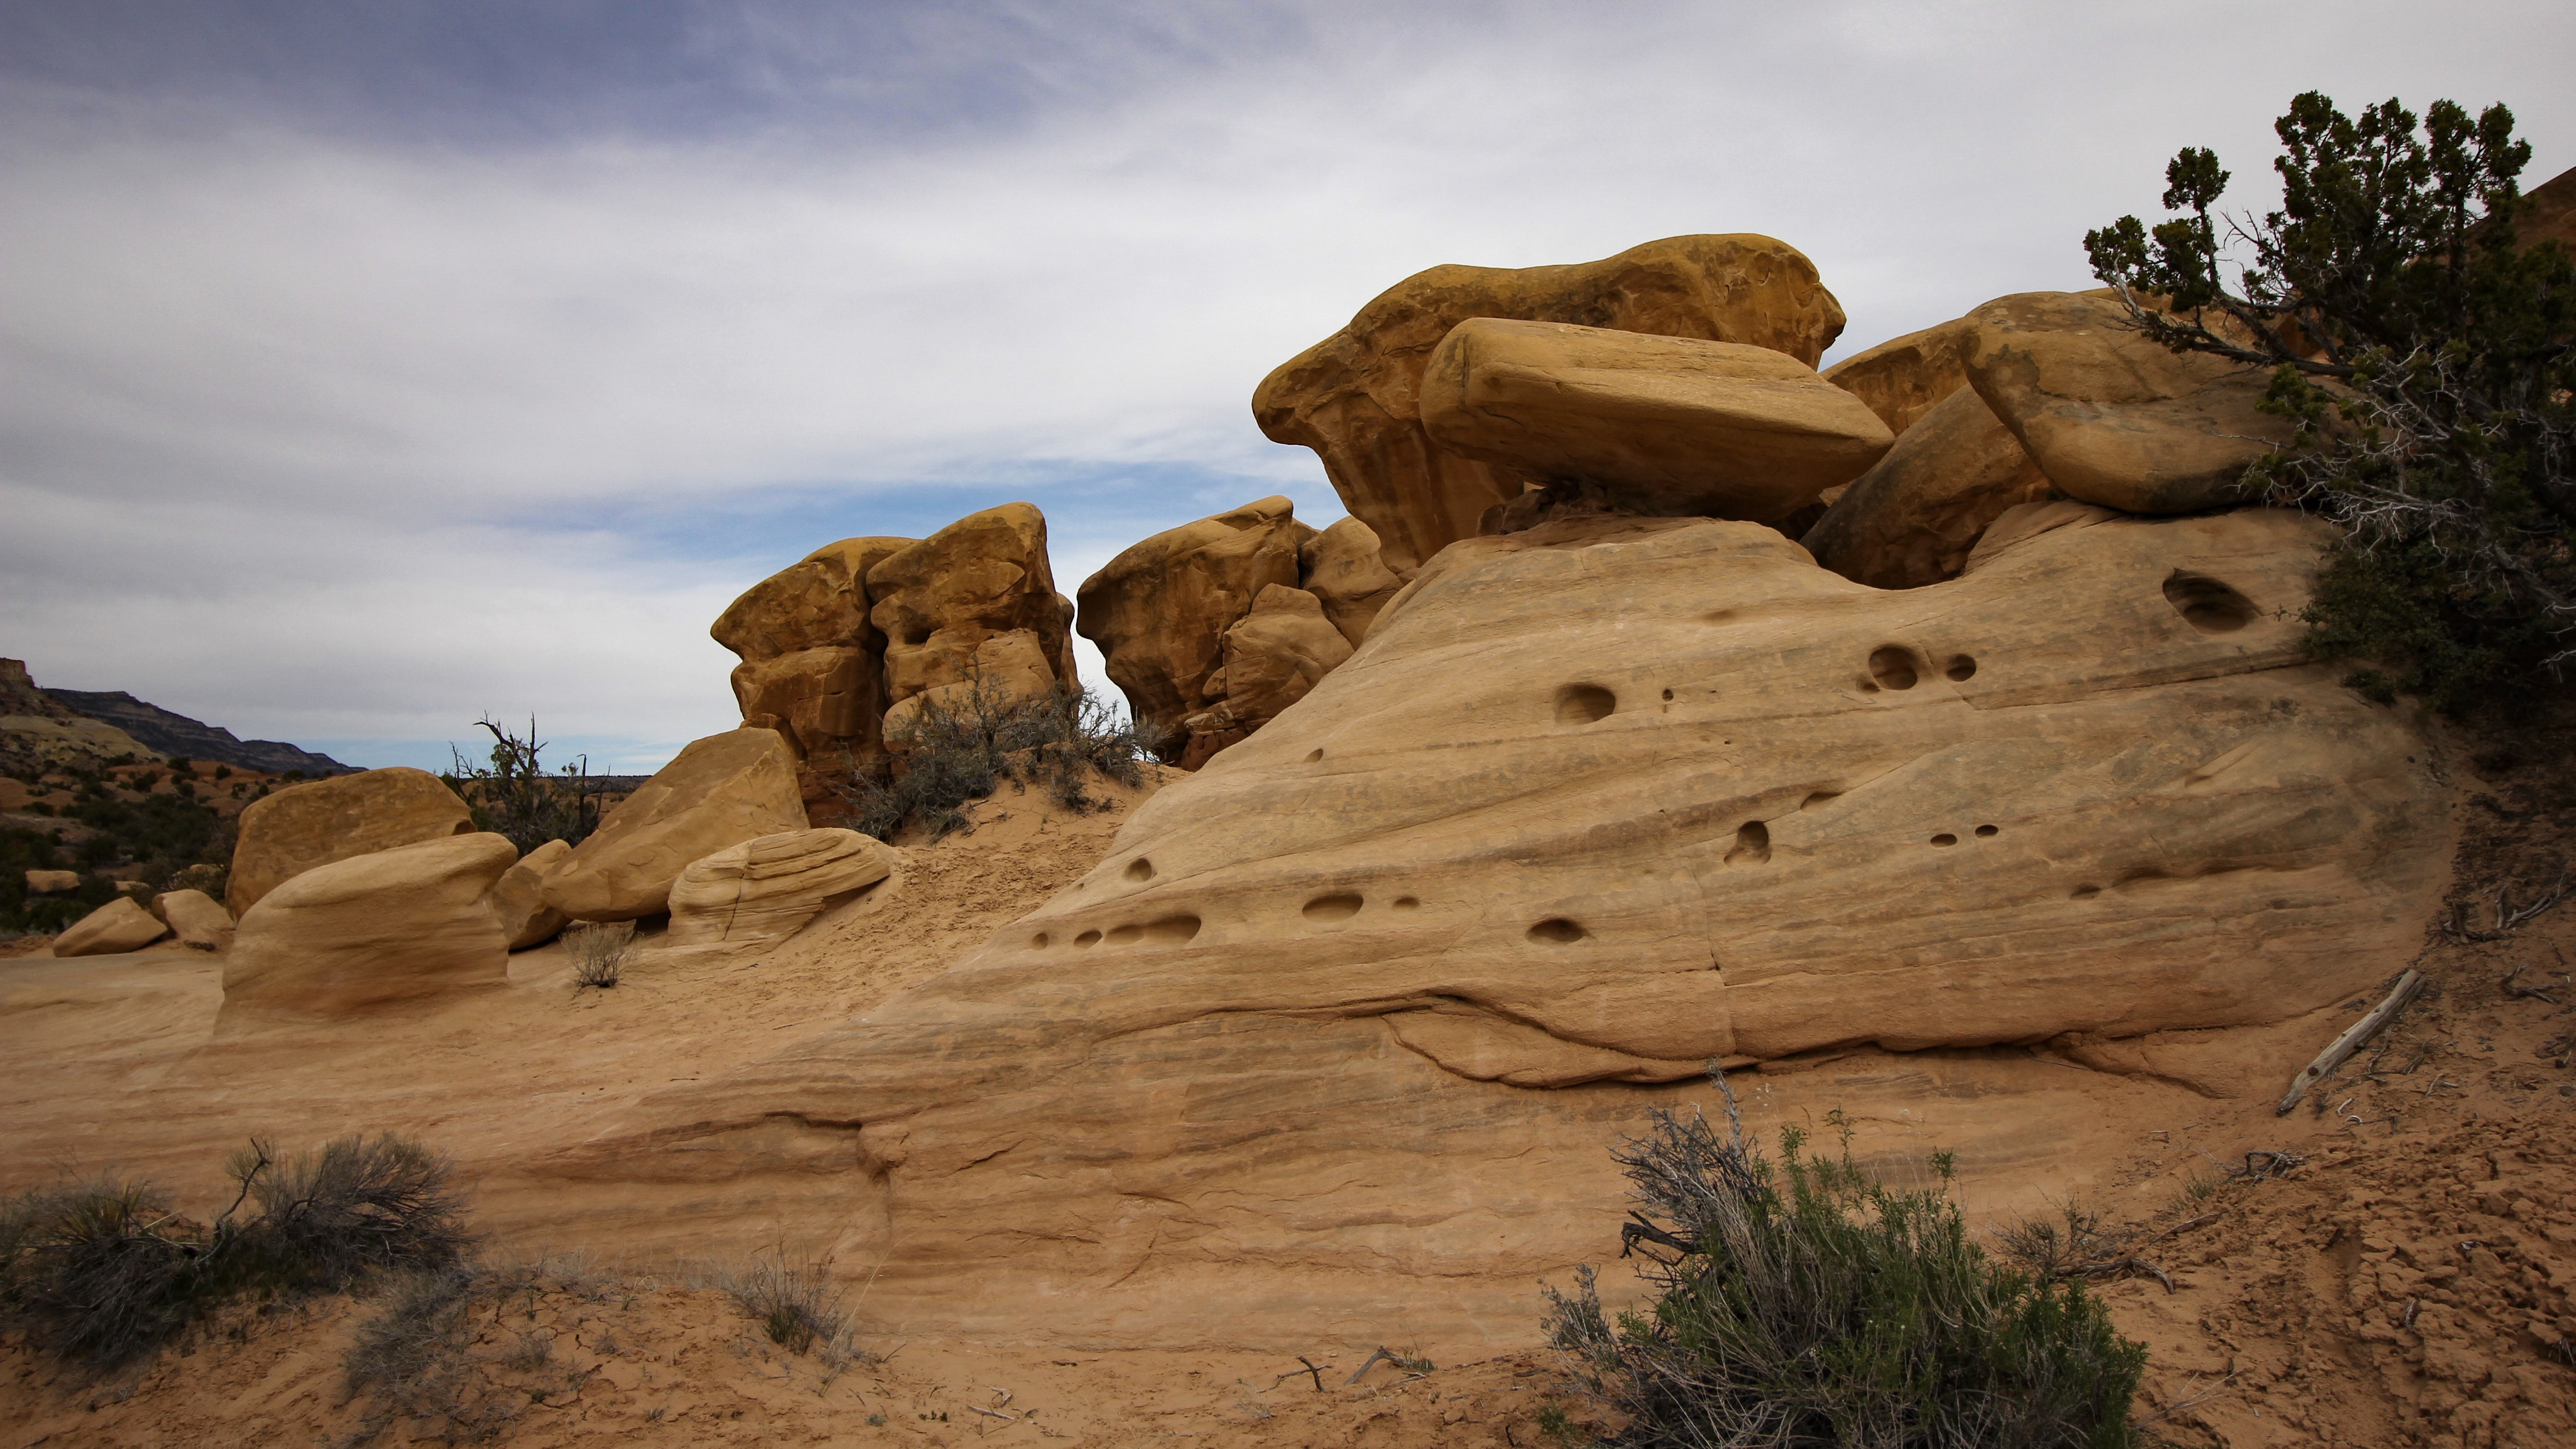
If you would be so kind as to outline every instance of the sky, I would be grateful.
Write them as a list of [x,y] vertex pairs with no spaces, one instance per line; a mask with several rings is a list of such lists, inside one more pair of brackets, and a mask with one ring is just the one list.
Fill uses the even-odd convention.
[[2273,120],[2296,93],[2513,106],[2539,181],[2576,165],[2576,7],[2555,3],[1654,3],[796,3],[792,0],[0,0],[0,647],[48,686],[125,691],[248,737],[284,739],[358,765],[443,766],[482,715],[537,721],[552,758],[641,773],[737,718],[710,623],[742,589],[837,537],[923,533],[1015,498],[1045,511],[1063,593],[1138,538],[1276,492],[1319,527],[1343,512],[1313,455],[1263,439],[1247,408],[1257,381],[1407,274],[1444,262],[1516,266],[1595,259],[1670,234],[1760,231],[1806,251],[1852,319],[1830,360],[2016,291],[2090,286],[2081,233],[2155,204],[2175,149],[2211,145],[2237,177],[2231,204],[2266,205]]

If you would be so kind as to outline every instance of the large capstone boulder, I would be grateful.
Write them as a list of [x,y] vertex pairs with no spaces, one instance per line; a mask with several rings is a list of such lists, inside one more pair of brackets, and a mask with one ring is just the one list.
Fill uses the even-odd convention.
[[1075,606],[1054,590],[1044,516],[1028,503],[1011,503],[964,518],[872,565],[867,576],[873,624],[884,633],[889,707],[934,687],[966,681],[975,671],[978,648],[993,635],[1027,630],[1057,684],[1071,686],[1078,682],[1069,646]]
[[784,832],[744,842],[691,863],[669,892],[671,922],[664,939],[671,945],[762,946],[786,938],[824,911],[885,880],[902,860],[900,851],[853,830],[830,828]]
[[506,984],[508,950],[501,928],[483,901],[489,889],[517,859],[517,849],[502,835],[476,832],[354,856],[302,873],[267,894],[241,918],[224,970],[224,1016],[337,1016]]
[[414,768],[390,767],[291,786],[250,804],[239,816],[239,833],[227,885],[226,905],[237,919],[286,880],[322,865],[399,846],[473,832],[472,813],[464,801],[434,774]]
[[128,953],[149,946],[171,933],[169,927],[130,897],[121,896],[104,904],[60,933],[52,943],[51,954],[61,958]]
[[635,919],[665,912],[672,883],[691,862],[735,844],[779,831],[808,829],[792,755],[774,729],[744,728],[694,741],[607,816],[598,829],[547,872],[539,887],[542,904],[569,920],[612,921]]
[[1271,372],[1251,401],[1257,424],[1272,440],[1315,449],[1347,510],[1376,532],[1387,568],[1405,579],[1450,542],[1477,535],[1488,511],[1522,493],[1522,480],[1513,470],[1456,455],[1436,445],[1423,430],[1419,405],[1425,365],[1432,350],[1460,323],[1474,317],[1542,321],[1763,346],[1813,367],[1843,328],[1845,315],[1805,255],[1770,237],[1742,234],[1686,236],[1650,242],[1598,262],[1513,269],[1448,265],[1415,274],[1370,301],[1338,332]]
[[1299,585],[1302,548],[1317,532],[1295,520],[1290,499],[1274,496],[1152,536],[1122,551],[1079,588],[1077,631],[1100,646],[1110,679],[1126,694],[1133,720],[1177,736],[1185,719],[1225,697],[1221,681],[1209,688],[1222,669],[1226,631],[1245,616],[1266,587]]
[[2288,443],[2296,425],[2258,409],[2269,385],[2268,371],[2204,354],[2176,354],[2139,333],[2118,301],[2098,295],[2042,292],[2003,297],[1971,313],[1975,326],[1962,357],[1969,382],[2062,493],[2083,501],[2132,513],[2172,514],[2247,501],[2241,478],[2248,464]]
[[1878,588],[1912,588],[1957,576],[1988,526],[2007,509],[2046,498],[2050,484],[2034,460],[1973,389],[1960,387],[1924,413],[1878,464],[1845,491],[1800,540],[1819,563],[1852,580]]
[[1447,453],[1503,467],[1534,483],[1581,482],[1622,511],[1652,515],[1716,517],[1773,522],[1808,504],[1823,490],[1852,482],[1888,451],[1894,435],[1860,399],[1820,378],[1811,366],[1770,348],[1681,337],[1660,337],[1563,323],[1470,319],[1455,327],[1432,353],[1422,379],[1419,405],[1423,430]]

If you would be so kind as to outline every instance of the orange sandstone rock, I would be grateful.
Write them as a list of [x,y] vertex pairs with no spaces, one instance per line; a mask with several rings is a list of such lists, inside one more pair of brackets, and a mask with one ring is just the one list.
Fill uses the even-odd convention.
[[1878,464],[1851,485],[1800,540],[1819,563],[1857,582],[1880,588],[1913,588],[1956,576],[1988,525],[2008,508],[2045,498],[2050,484],[2034,460],[1973,389],[1961,387],[1927,411]]
[[463,800],[435,775],[409,767],[391,767],[294,785],[249,805],[239,816],[239,834],[228,882],[226,905],[238,919],[269,892],[301,872],[354,856],[473,831],[471,812]]
[[1079,587],[1077,631],[1100,646],[1110,678],[1125,693],[1133,719],[1177,736],[1185,719],[1224,697],[1223,684],[1207,688],[1222,666],[1226,631],[1251,610],[1255,598],[1270,586],[1298,586],[1302,548],[1317,532],[1294,520],[1291,500],[1277,495],[1152,536],[1124,550]]
[[633,919],[664,912],[672,883],[691,862],[734,844],[781,831],[808,828],[791,755],[775,730],[744,728],[694,741],[607,817],[598,829],[545,874],[538,890],[544,906],[571,920],[610,921]]
[[93,911],[55,937],[50,953],[60,958],[127,953],[142,949],[171,934],[169,927],[128,896],[120,896]]
[[784,939],[827,908],[885,880],[901,861],[901,852],[856,831],[834,828],[783,832],[744,842],[691,863],[670,891],[671,925],[664,939],[674,945],[758,946]]
[[1027,503],[1011,503],[966,517],[876,563],[867,574],[873,624],[885,634],[889,706],[932,688],[968,678],[979,645],[996,633],[1031,631],[1055,682],[1071,685],[1077,681],[1069,645],[1074,606],[1055,591],[1048,555],[1046,523],[1040,511]]
[[351,857],[302,873],[266,895],[242,917],[224,972],[224,1016],[237,1019],[245,1015],[336,1015],[408,1002],[459,990],[501,987],[507,981],[507,941],[483,897],[517,859],[516,850],[503,835],[480,833],[432,840]]

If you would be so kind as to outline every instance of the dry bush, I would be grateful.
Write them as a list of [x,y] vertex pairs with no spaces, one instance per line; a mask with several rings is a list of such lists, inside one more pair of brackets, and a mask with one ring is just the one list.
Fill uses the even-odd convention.
[[1043,699],[1015,699],[987,688],[979,673],[960,702],[926,701],[907,727],[887,742],[900,759],[890,785],[856,773],[831,785],[850,811],[854,829],[889,842],[907,827],[918,827],[938,839],[966,824],[961,805],[990,795],[1004,779],[1044,789],[1061,807],[1077,812],[1099,809],[1104,803],[1089,793],[1089,782],[1102,777],[1132,788],[1143,780],[1142,763],[1159,743],[1153,730],[1121,721],[1109,706],[1082,689],[1062,686]]
[[582,923],[564,932],[566,947],[573,961],[576,991],[587,988],[607,989],[615,987],[621,979],[625,956],[631,945],[635,929],[633,921],[610,923]]
[[783,1252],[721,1277],[718,1284],[759,1324],[771,1341],[795,1353],[815,1352],[837,1362],[863,1356],[847,1344],[848,1317],[830,1275],[828,1260],[791,1259]]

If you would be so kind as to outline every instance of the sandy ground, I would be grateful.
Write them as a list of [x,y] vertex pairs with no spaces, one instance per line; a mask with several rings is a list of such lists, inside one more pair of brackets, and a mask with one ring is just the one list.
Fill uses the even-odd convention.
[[[2558,908],[2493,941],[2429,931],[2420,963],[2434,989],[2397,1027],[2289,1117],[2273,1118],[2268,1097],[2348,1013],[2162,1064],[2264,1085],[2182,1090],[2037,1049],[1994,1067],[2064,1081],[2068,1111],[2114,1112],[2061,1166],[2081,1205],[2161,1235],[2137,1249],[2173,1281],[2131,1274],[2103,1286],[2121,1325],[2153,1350],[2142,1413],[2175,1444],[2545,1446],[2576,1442],[2576,1154],[2576,994],[2558,974],[2576,945],[2576,908]],[[219,1032],[220,963],[183,949],[71,962],[0,961],[0,1175],[12,1186],[109,1165],[167,1183],[188,1204],[214,1196],[222,1153],[255,1130],[294,1144],[363,1125],[397,1127],[454,1153],[469,1176],[505,1176],[513,1162],[587,1137],[643,1092],[733,1066],[867,1008],[931,972],[1089,867],[1126,812],[1062,818],[1019,796],[985,806],[977,833],[914,849],[902,876],[763,956],[692,952],[647,941],[614,991],[573,991],[559,950],[522,953],[508,989],[350,1033]],[[1048,1345],[906,1339],[851,1295],[859,1359],[840,1365],[778,1349],[708,1278],[734,1264],[622,1258],[613,1244],[555,1242],[523,1211],[489,1222],[494,1260],[586,1253],[590,1266],[556,1264],[478,1323],[476,1380],[514,1410],[500,1443],[961,1443],[989,1441],[1383,1446],[1539,1444],[1538,1406],[1554,1401],[1597,1426],[1616,1417],[1567,1396],[1537,1340],[1534,1284],[1529,1349],[1415,1373],[1381,1363],[1346,1385],[1368,1349],[1345,1339],[1263,1353],[1076,1352]],[[264,1313],[241,1309],[141,1370],[99,1381],[13,1348],[0,1357],[0,1446],[344,1441],[382,1406],[346,1390],[341,1360],[371,1305],[334,1300]],[[2491,768],[2496,793],[2474,807],[2459,887],[2472,932],[2489,925],[2497,883],[2525,902],[2556,873],[2576,797],[2542,771]],[[1761,1118],[1981,1067],[1967,1055],[1860,1052],[1747,1079]],[[2305,1159],[2263,1181],[2229,1176],[2258,1147]],[[395,1424],[389,1442],[440,1435],[435,1418]],[[1893,1112],[1869,1131],[1918,1132]]]

